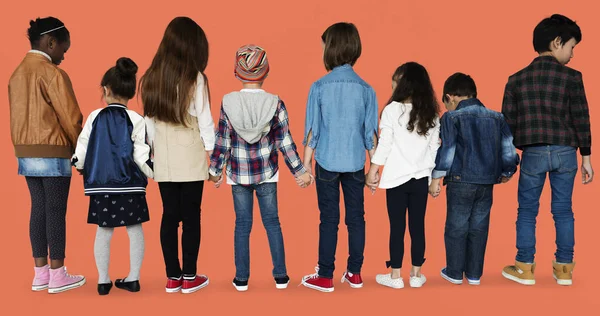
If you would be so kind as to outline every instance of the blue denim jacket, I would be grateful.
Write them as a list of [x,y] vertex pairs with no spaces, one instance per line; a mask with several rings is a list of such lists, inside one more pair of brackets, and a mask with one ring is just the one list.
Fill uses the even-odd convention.
[[500,183],[502,177],[511,177],[516,171],[519,160],[510,130],[502,114],[488,109],[476,98],[461,101],[456,110],[445,113],[441,120],[441,131],[442,145],[438,152],[436,159],[436,166],[433,172],[433,178],[437,179],[445,177],[444,182],[462,182],[476,184],[495,184]]
[[[344,65],[335,68],[311,86],[308,99],[306,113],[304,145],[315,149],[315,159],[321,167],[332,172],[353,172],[363,169],[366,161],[366,150],[374,149],[374,138],[377,134],[378,116],[378,105],[375,92],[372,87],[359,77],[350,65]],[[308,135],[312,131],[312,136],[307,145]]]

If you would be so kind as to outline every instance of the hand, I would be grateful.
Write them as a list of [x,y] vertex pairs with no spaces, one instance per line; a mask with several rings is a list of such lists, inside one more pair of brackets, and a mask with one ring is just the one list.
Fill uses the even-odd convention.
[[83,175],[83,169],[76,169],[79,174],[79,175]]
[[367,174],[366,185],[371,191],[373,195],[374,194],[378,186],[380,180],[379,173],[379,168],[374,168],[372,167]]
[[303,164],[303,165],[307,172],[308,173],[312,175],[313,174],[312,169],[312,161],[310,160],[305,160]]
[[429,187],[429,193],[432,197],[437,198],[440,194],[441,190],[440,179],[433,179]]
[[224,178],[222,174],[217,181],[216,181],[214,185],[216,189],[217,188],[218,189],[221,185],[223,181]]
[[503,176],[501,179],[501,183],[503,183],[503,184],[508,182],[513,178],[511,177],[507,177]]
[[214,176],[209,174],[209,181],[210,181],[215,183],[215,188],[219,188],[222,182],[223,177],[222,173],[220,176]]
[[314,180],[311,174],[307,172],[305,172],[305,173],[297,177],[296,178],[296,182],[300,187],[305,188],[312,184]]
[[582,160],[582,165],[581,169],[582,177],[582,182],[585,186],[586,185],[592,182],[594,174],[593,168],[592,168],[590,156],[584,156]]

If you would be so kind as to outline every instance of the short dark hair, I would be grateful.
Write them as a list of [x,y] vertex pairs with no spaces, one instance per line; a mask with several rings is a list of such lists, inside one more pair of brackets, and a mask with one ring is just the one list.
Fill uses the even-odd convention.
[[122,57],[117,60],[116,65],[109,69],[102,78],[101,85],[109,88],[115,96],[131,99],[135,96],[136,88],[136,76],[138,69],[138,67],[134,61],[126,57]]
[[329,71],[339,66],[346,64],[353,66],[361,55],[362,49],[360,37],[357,29],[355,25],[351,23],[340,22],[332,25],[325,30],[321,37],[322,40],[325,45],[323,58],[324,60],[325,68]]
[[561,45],[574,38],[578,44],[582,39],[582,35],[580,27],[572,20],[565,16],[559,14],[555,14],[550,17],[543,19],[535,28],[533,34],[533,44],[535,51],[541,54],[542,53],[550,51],[550,43],[558,37],[561,41]]
[[448,102],[447,95],[476,98],[477,96],[477,89],[474,80],[468,75],[461,73],[455,73],[448,78],[445,82],[443,90],[443,96],[442,98],[443,102]]
[[27,32],[30,43],[32,48],[37,47],[39,44],[41,37],[46,34],[50,36],[55,38],[59,44],[63,43],[69,39],[70,34],[68,30],[65,26],[63,22],[58,19],[54,17],[39,18],[39,16],[35,21],[33,20],[30,21],[30,26]]

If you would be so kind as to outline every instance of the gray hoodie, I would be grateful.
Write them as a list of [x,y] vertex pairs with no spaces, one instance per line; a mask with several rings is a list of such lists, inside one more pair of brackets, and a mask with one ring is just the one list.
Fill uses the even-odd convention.
[[280,97],[260,90],[255,92],[250,92],[242,91],[229,93],[223,97],[223,109],[236,133],[249,144],[257,143],[261,138],[268,134],[271,128],[270,124],[276,112]]

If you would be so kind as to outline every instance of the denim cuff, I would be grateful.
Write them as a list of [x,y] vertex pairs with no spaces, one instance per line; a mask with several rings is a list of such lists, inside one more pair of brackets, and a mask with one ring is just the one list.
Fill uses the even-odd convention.
[[432,174],[432,178],[435,179],[439,179],[447,176],[447,171],[433,170]]

